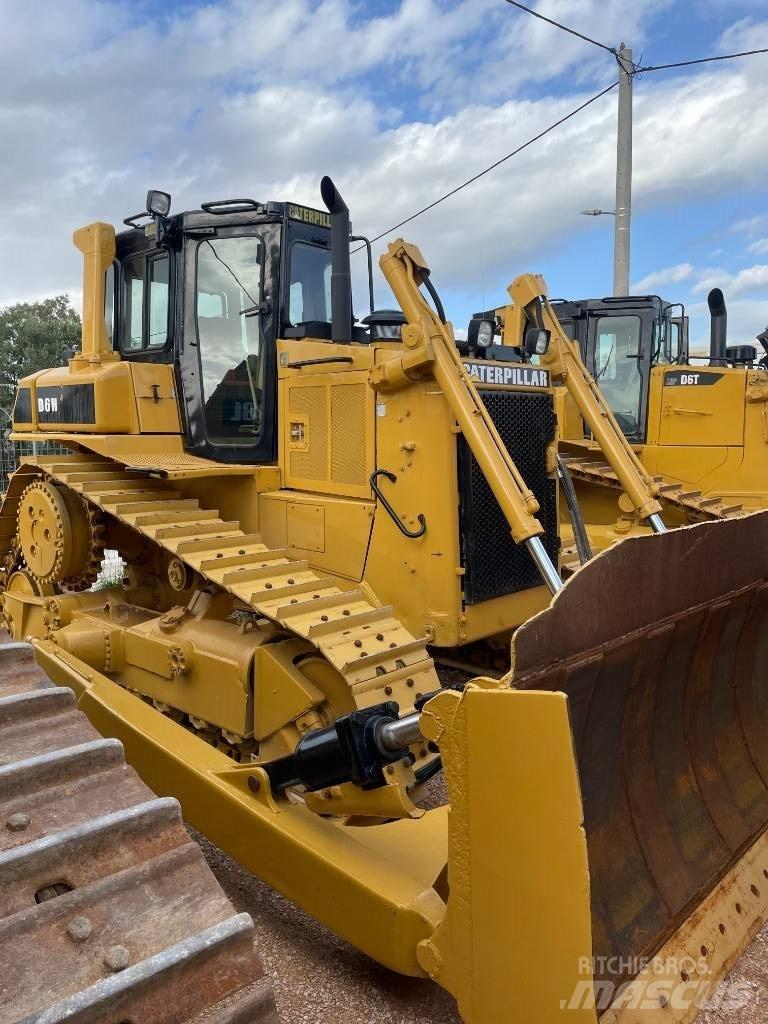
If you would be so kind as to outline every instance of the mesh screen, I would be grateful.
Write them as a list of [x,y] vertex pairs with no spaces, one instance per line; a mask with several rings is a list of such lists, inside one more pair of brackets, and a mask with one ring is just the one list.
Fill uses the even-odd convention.
[[306,415],[309,425],[309,446],[307,451],[292,451],[290,455],[290,472],[293,477],[311,480],[325,480],[328,476],[328,430],[326,400],[326,388],[322,386],[292,386],[289,391],[289,412]]
[[[526,548],[513,543],[506,520],[463,436],[457,437],[460,499],[460,523],[464,594],[465,602],[470,605],[540,585],[541,577]],[[544,546],[556,565],[559,545],[556,498],[556,481],[548,476],[546,469],[546,450],[554,439],[556,423],[553,399],[550,394],[503,391],[479,390],[500,436],[527,485],[534,493],[541,507],[538,517],[545,530]]]
[[366,483],[365,406],[366,384],[343,384],[331,386],[331,478],[336,482],[344,484],[361,485]]

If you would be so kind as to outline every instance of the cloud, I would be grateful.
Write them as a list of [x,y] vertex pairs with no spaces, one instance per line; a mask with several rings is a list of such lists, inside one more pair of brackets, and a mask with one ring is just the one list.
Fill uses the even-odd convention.
[[666,286],[688,280],[695,270],[692,264],[685,262],[651,272],[637,282],[632,284],[631,289],[634,294],[652,294],[665,288]]
[[754,255],[765,255],[768,251],[768,238],[760,238],[753,242],[747,246],[747,251]]
[[[494,0],[402,0],[383,15],[342,0],[285,0],[278,6],[263,0],[219,0],[150,19],[145,4],[44,0],[25,6],[0,0],[5,31],[0,40],[5,83],[0,128],[5,144],[0,179],[5,202],[0,231],[0,303],[80,287],[80,265],[70,242],[72,229],[93,219],[119,221],[140,207],[146,187],[166,188],[174,194],[174,209],[194,208],[203,200],[237,194],[318,204],[319,177],[331,173],[351,206],[354,229],[374,235],[401,220],[563,116],[616,74],[614,65],[598,51]],[[481,250],[486,281],[508,280],[521,270],[536,269],[568,241],[586,236],[591,226],[578,213],[584,206],[612,205],[616,99],[613,93],[402,231],[420,244],[438,285],[455,297],[473,293]],[[768,139],[754,113],[768,102],[759,62],[695,73],[639,77],[636,82],[635,211],[762,187]],[[601,4],[594,0],[550,0],[543,9],[612,44],[625,33],[640,47],[666,0]],[[718,125],[717,148],[702,125]]]
[[[742,298],[738,299],[726,295],[728,315],[728,345],[755,344],[759,355],[763,356],[763,351],[755,336],[762,331],[768,322],[768,300]],[[686,307],[686,311],[690,319],[690,348],[693,355],[702,356],[708,352],[709,344],[710,318],[706,302],[699,302]]]
[[762,292],[768,294],[768,265],[758,264],[744,268],[735,273],[729,273],[723,270],[712,270],[700,271],[698,275],[699,279],[692,290],[694,294],[703,293],[714,287],[720,287],[726,295],[737,296],[757,292]]

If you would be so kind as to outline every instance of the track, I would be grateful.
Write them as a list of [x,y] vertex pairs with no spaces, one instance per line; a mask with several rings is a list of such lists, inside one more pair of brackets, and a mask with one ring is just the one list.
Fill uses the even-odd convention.
[[[705,520],[734,518],[745,513],[743,506],[716,495],[705,495],[701,490],[687,489],[684,485],[666,480],[660,475],[652,478],[658,489],[657,499],[663,504],[667,504],[684,512],[691,523]],[[624,490],[617,475],[599,452],[563,456],[569,472],[574,479],[619,490]]]
[[278,1024],[274,998],[253,943],[253,924],[247,914],[237,914],[206,864],[199,848],[184,829],[177,801],[157,798],[124,761],[122,744],[101,737],[76,707],[73,692],[50,683],[35,665],[31,646],[24,644],[0,645],[0,897],[0,1024],[96,1024],[177,1024],[205,1020],[211,1024]]
[[94,507],[120,521],[185,562],[207,580],[230,593],[245,606],[289,632],[310,642],[342,675],[361,706],[380,700],[399,689],[402,707],[412,703],[414,694],[439,689],[439,681],[424,639],[414,638],[398,619],[392,606],[380,606],[371,593],[336,577],[314,571],[305,560],[295,560],[288,549],[270,550],[258,534],[247,534],[236,521],[223,521],[216,510],[201,509],[197,498],[184,498],[179,491],[146,473],[122,469],[114,463],[87,455],[73,455],[29,459],[13,476],[0,515],[0,544],[5,553],[11,549],[20,494],[31,480],[46,476],[82,495]]

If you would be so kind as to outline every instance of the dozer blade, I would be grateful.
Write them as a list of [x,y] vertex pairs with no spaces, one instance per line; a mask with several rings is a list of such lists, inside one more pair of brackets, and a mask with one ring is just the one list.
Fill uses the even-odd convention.
[[449,841],[449,899],[446,918],[422,950],[423,966],[456,995],[464,1018],[474,1024],[555,1022],[567,1008],[569,1020],[617,1024],[690,1022],[768,915],[768,512],[738,520],[703,524],[660,535],[629,539],[598,556],[576,573],[548,608],[519,629],[513,640],[513,667],[503,686],[479,679],[462,694],[443,693],[428,704],[422,716],[423,731],[441,746],[451,806]]
[[[551,608],[522,627],[513,641],[513,686],[523,689],[552,690],[568,694],[589,853],[595,974],[598,981],[625,981],[683,927],[685,940],[674,948],[672,959],[691,958],[706,973],[722,974],[764,919],[768,900],[768,848],[760,840],[768,825],[768,514],[761,513],[736,521],[703,524],[652,537],[630,539],[595,559],[555,600]],[[678,963],[678,976],[695,973]],[[743,857],[743,878],[733,871]]]
[[177,801],[157,798],[125,762],[122,745],[116,739],[102,739],[76,706],[72,690],[52,685],[35,664],[29,644],[0,645],[0,1010],[0,1024],[120,1024],[143,1021],[167,1024],[205,1020],[212,1024],[278,1024],[274,998],[253,944],[253,924],[246,914],[236,914],[182,823]]

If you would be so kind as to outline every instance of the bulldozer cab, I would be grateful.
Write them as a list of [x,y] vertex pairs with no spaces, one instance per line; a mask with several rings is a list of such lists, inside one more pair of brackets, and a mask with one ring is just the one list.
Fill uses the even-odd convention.
[[658,296],[639,296],[552,302],[553,307],[568,336],[578,343],[584,363],[597,382],[623,432],[631,442],[643,443],[647,438],[650,379],[651,369],[655,366],[688,362],[688,321],[682,305],[669,303]]
[[138,223],[139,215],[126,221],[128,230],[117,234],[115,259],[105,274],[105,317],[110,344],[123,360],[139,363],[168,363],[174,367],[180,393],[188,452],[218,461],[254,464],[273,462],[276,455],[276,344],[278,337],[330,338],[331,303],[330,288],[329,214],[294,204],[239,200],[204,204],[204,209]]

